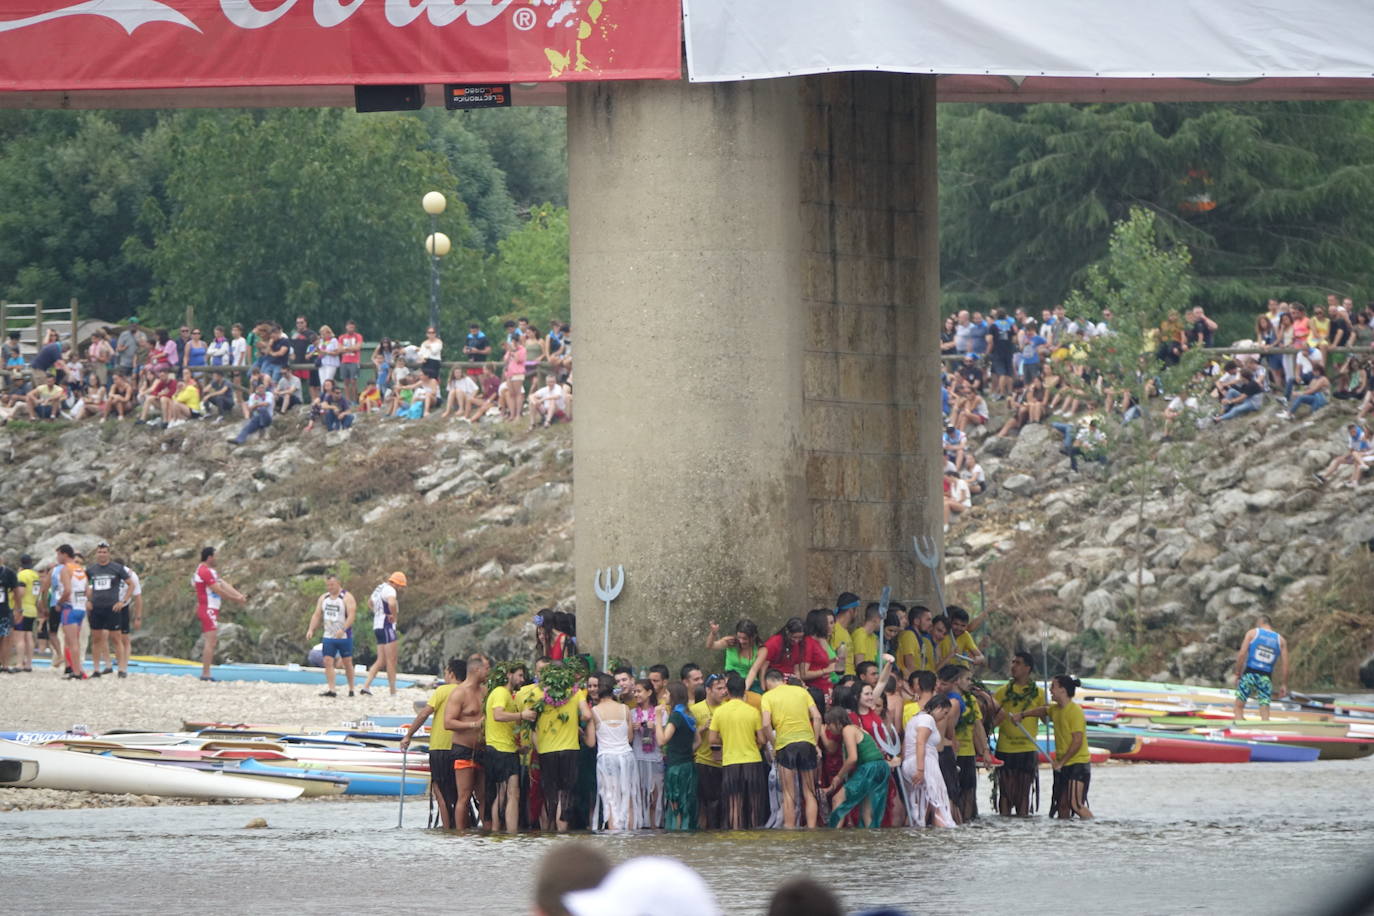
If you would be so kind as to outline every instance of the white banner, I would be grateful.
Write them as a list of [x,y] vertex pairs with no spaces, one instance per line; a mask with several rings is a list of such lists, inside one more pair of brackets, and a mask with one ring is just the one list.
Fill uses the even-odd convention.
[[730,81],[841,71],[869,71],[1033,77],[1257,79],[1269,77],[1374,78],[1374,0],[961,0],[684,0],[689,76],[692,81]]

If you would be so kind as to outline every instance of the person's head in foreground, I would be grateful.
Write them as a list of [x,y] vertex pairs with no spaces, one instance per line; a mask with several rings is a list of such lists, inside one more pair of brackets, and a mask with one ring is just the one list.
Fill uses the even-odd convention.
[[562,899],[563,909],[572,916],[723,916],[708,886],[696,872],[677,860],[663,857],[642,857],[627,861],[611,870],[597,887],[565,894]]

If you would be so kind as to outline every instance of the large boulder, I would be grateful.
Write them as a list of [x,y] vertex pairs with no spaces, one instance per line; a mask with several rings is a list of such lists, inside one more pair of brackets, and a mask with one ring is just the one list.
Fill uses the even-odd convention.
[[1010,465],[1027,470],[1047,470],[1057,463],[1062,457],[1059,451],[1063,443],[1062,436],[1044,424],[1029,424],[1021,430],[1007,458]]

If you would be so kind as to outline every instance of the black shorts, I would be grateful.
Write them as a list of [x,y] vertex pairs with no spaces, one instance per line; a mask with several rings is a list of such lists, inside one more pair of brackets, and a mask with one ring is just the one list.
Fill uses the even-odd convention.
[[769,768],[765,762],[726,765],[721,768],[721,790],[725,798],[743,797],[744,827],[762,827],[768,818],[768,786]]
[[797,771],[811,771],[816,769],[818,761],[816,745],[803,741],[792,743],[777,751],[775,757],[778,766]]
[[431,783],[439,793],[443,803],[451,814],[457,802],[457,789],[453,766],[455,756],[452,750],[444,749],[436,750],[432,749],[428,752]]
[[108,631],[117,629],[117,612],[112,608],[92,608],[89,613],[90,627],[92,631]]
[[24,616],[20,620],[15,626],[16,631],[21,632],[31,632],[37,628],[37,618]]
[[130,611],[127,606],[124,608],[114,612],[115,618],[115,626],[111,629],[126,635],[130,633]]
[[48,613],[48,633],[61,633],[61,611],[57,608],[51,608]]
[[956,804],[960,796],[956,762],[956,758],[953,748],[947,747],[939,750],[938,757],[941,772],[951,804]]
[[1065,795],[1068,791],[1070,784],[1076,782],[1082,783],[1082,803],[1086,806],[1088,802],[1088,792],[1091,780],[1091,766],[1087,763],[1080,763],[1066,766],[1054,772],[1052,788],[1051,816],[1055,816]]
[[701,814],[705,817],[707,826],[715,830],[724,826],[721,821],[723,789],[723,767],[704,764],[697,762],[695,766],[697,777],[698,807]]
[[1012,376],[1012,354],[1008,353],[999,353],[994,350],[990,355],[990,359],[991,373],[995,376]]
[[999,747],[997,757],[1003,761],[1003,766],[999,769],[1003,772],[1028,772],[1035,773],[1038,769],[1038,759],[1039,755],[1037,751],[1009,752],[1002,752]]
[[976,791],[977,783],[977,775],[976,756],[970,755],[957,757],[956,765],[959,789],[961,794]]
[[486,772],[488,787],[498,787],[510,779],[519,776],[521,771],[518,753],[498,751],[489,747],[483,752],[482,765]]
[[570,793],[575,790],[578,778],[580,750],[565,750],[541,753],[539,757],[541,776],[541,783],[546,799],[558,793]]

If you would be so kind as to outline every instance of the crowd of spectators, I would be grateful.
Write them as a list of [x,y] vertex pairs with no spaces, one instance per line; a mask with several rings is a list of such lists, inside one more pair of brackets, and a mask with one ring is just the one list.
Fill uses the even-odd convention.
[[[970,508],[973,497],[986,490],[988,482],[976,454],[975,439],[1016,436],[1027,425],[1046,423],[1064,437],[1062,449],[1076,472],[1079,458],[1105,462],[1108,436],[1102,425],[1109,419],[1124,424],[1140,418],[1142,409],[1129,390],[1114,387],[1094,370],[1087,356],[1095,338],[1114,335],[1110,308],[1098,320],[1068,316],[1062,304],[1033,317],[1026,309],[961,312],[945,319],[939,343],[945,361],[942,377],[943,446],[945,455],[944,498],[946,525]],[[1271,299],[1256,320],[1253,339],[1233,342],[1230,354],[1208,353],[1198,374],[1179,391],[1166,391],[1158,376],[1146,380],[1145,390],[1162,404],[1162,438],[1170,439],[1181,419],[1201,426],[1232,420],[1261,409],[1268,397],[1280,403],[1279,418],[1292,421],[1341,400],[1355,408],[1348,428],[1349,451],[1316,476],[1324,485],[1330,476],[1348,467],[1348,486],[1356,486],[1374,459],[1363,418],[1374,413],[1374,348],[1374,321],[1374,304],[1357,312],[1351,300],[1333,296],[1309,311],[1303,304]],[[1218,324],[1199,306],[1181,314],[1174,312],[1147,336],[1159,366],[1178,366],[1187,350],[1216,348]],[[988,401],[1003,407],[994,423]]]
[[384,337],[374,346],[366,344],[355,321],[347,321],[338,335],[328,324],[313,329],[303,315],[297,317],[291,334],[274,322],[260,322],[245,333],[244,325],[218,326],[208,335],[188,324],[176,332],[145,329],[136,317],[119,327],[100,329],[78,347],[50,327],[36,353],[25,354],[19,331],[11,331],[4,343],[0,422],[16,419],[39,421],[125,420],[171,428],[196,420],[244,422],[234,440],[240,444],[278,419],[295,413],[304,429],[348,430],[360,414],[418,420],[433,417],[473,422],[487,416],[545,426],[572,419],[572,342],[570,325],[554,321],[546,335],[524,318],[505,322],[496,345],[476,323],[470,325],[458,360],[444,378],[444,342],[433,326],[416,345]]

